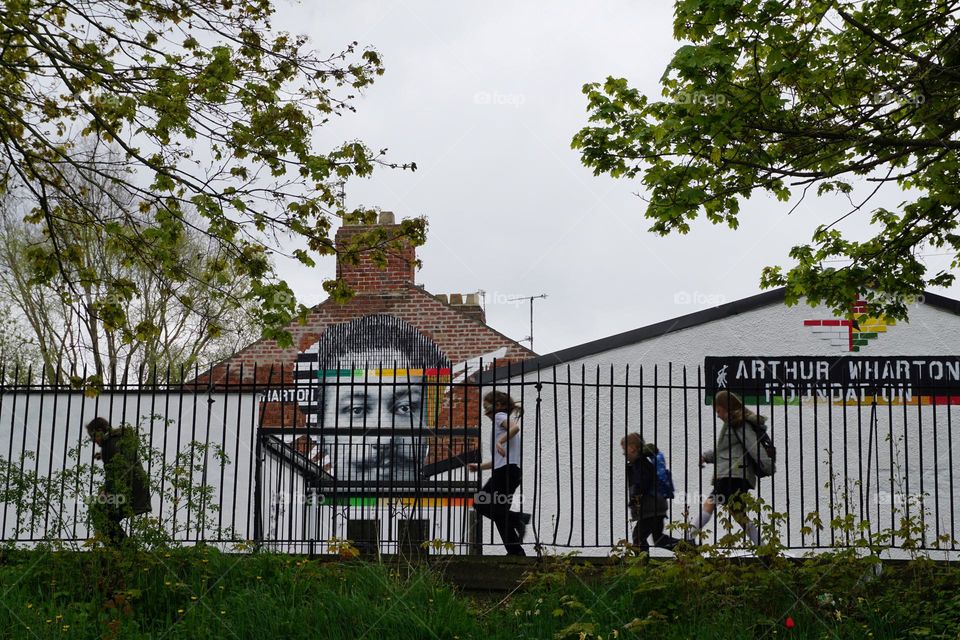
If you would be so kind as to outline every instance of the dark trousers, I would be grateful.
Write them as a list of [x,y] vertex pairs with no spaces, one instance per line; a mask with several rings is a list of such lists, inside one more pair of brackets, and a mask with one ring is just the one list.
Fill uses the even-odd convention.
[[494,469],[491,476],[474,498],[474,507],[478,514],[493,521],[503,541],[508,555],[526,555],[520,543],[519,533],[523,525],[520,513],[510,510],[513,494],[521,483],[522,473],[520,467],[516,465],[507,465]]
[[633,544],[643,552],[649,552],[648,537],[652,536],[653,540],[653,546],[659,547],[670,550],[677,544],[678,540],[669,536],[664,533],[665,516],[653,516],[636,520],[632,537]]
[[125,510],[115,506],[98,503],[91,507],[90,512],[91,519],[95,532],[108,546],[119,546],[128,538],[123,523],[123,519],[131,514],[125,512]]

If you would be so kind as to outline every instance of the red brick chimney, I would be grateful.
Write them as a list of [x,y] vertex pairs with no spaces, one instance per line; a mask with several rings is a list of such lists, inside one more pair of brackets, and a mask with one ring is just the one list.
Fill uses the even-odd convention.
[[[382,268],[375,263],[369,251],[360,253],[355,264],[345,256],[351,245],[351,241],[358,233],[371,230],[372,226],[352,225],[340,227],[335,236],[335,245],[338,253],[337,264],[337,278],[342,280],[358,294],[397,290],[408,284],[414,284],[416,255],[414,246],[406,242],[402,248],[387,250],[386,265]],[[384,230],[387,236],[398,233],[400,225],[395,224],[393,212],[383,211],[380,215],[377,227]]]

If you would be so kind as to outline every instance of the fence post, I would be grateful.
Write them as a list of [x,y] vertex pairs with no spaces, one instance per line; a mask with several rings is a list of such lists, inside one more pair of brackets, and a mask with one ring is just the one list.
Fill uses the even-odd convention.
[[471,508],[467,510],[467,523],[468,551],[469,555],[479,556],[483,555],[482,533],[483,533],[482,521],[475,509]]
[[263,460],[262,449],[262,432],[259,424],[256,428],[255,465],[254,488],[254,549],[260,550],[263,540],[262,505],[262,464]]

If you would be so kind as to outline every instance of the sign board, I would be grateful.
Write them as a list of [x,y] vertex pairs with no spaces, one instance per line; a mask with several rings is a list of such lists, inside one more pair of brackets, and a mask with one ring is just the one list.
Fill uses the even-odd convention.
[[885,398],[909,398],[913,396],[960,396],[960,356],[706,356],[704,366],[705,384],[708,401],[718,391],[725,389],[746,397],[757,398],[764,403],[776,398],[794,399],[816,397],[828,400],[847,401],[878,396]]

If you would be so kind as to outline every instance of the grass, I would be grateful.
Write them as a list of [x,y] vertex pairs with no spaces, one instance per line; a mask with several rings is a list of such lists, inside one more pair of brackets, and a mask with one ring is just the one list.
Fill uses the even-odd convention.
[[480,598],[461,593],[443,581],[438,567],[406,567],[357,561],[323,561],[269,554],[231,555],[200,548],[149,552],[8,551],[0,562],[0,636],[15,638],[482,638],[685,638],[693,636],[715,638],[852,638],[957,637],[960,632],[960,568],[924,562],[886,567],[878,578],[869,562],[842,555],[799,563],[776,561],[769,565],[704,559],[693,554],[663,563],[630,558],[600,570],[565,558],[553,559],[528,576],[522,590]]

